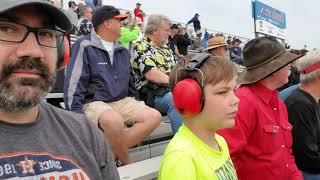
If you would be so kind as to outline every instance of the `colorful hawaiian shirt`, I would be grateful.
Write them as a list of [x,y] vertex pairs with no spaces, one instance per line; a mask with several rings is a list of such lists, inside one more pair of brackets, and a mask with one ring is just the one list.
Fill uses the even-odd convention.
[[138,41],[134,44],[133,45],[133,52],[131,62],[132,60],[132,66],[134,74],[135,83],[138,90],[142,88],[144,86],[148,87],[153,86],[157,86],[157,84],[152,83],[146,80],[144,76],[145,73],[154,68],[155,68],[169,75],[172,69],[176,62],[172,51],[169,46],[165,45],[160,47],[156,46],[149,38],[145,37],[144,37],[139,41]]

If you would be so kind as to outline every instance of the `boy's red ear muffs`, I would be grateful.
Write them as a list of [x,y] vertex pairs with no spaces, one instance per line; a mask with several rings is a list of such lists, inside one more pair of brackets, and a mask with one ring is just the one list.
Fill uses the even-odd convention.
[[69,41],[67,37],[64,37],[64,40],[61,46],[59,47],[58,48],[58,63],[57,70],[64,68],[68,63],[69,62],[70,54],[70,45]]
[[65,67],[68,63],[70,58],[70,50],[71,50],[69,41],[66,36],[64,39],[64,53],[63,60],[61,66],[61,68]]
[[175,107],[179,113],[185,115],[190,116],[194,116],[201,112],[203,104],[203,98],[202,87],[194,80],[190,78],[186,78],[176,84],[173,90],[173,99]]
[[[208,54],[199,54],[195,56],[194,56],[191,61],[190,61],[182,68],[181,68],[177,71],[176,78],[176,82],[172,92],[173,96],[173,100],[175,107],[180,114],[190,116],[194,116],[198,114],[202,111],[204,103],[203,83],[204,79],[202,71],[199,68],[204,61],[210,57],[210,55]],[[180,71],[198,71],[201,75],[201,84],[200,84],[195,80],[190,77],[188,77],[177,82],[177,78]]]

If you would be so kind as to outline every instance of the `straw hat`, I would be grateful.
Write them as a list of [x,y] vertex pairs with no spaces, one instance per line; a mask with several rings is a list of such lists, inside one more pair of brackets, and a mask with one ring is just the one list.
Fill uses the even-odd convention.
[[212,49],[223,46],[227,46],[227,42],[226,44],[224,37],[218,36],[216,37],[212,37],[214,38],[209,39],[208,43],[208,47],[205,49],[208,50]]

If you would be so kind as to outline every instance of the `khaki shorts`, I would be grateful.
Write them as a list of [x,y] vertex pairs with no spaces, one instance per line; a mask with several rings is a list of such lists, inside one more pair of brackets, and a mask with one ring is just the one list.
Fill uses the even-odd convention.
[[113,110],[117,112],[121,115],[124,120],[124,122],[127,126],[131,126],[135,123],[134,119],[137,113],[141,111],[147,107],[143,101],[138,101],[133,98],[129,97],[114,102],[106,103],[102,101],[96,101],[89,103],[85,104],[83,108],[84,108],[84,112],[88,119],[92,121],[94,124],[98,125],[98,120],[101,113],[107,110]]

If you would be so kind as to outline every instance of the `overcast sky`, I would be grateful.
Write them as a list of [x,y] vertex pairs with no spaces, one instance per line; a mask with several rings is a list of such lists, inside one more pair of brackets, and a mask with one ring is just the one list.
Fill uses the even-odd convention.
[[[245,37],[252,38],[254,37],[254,28],[251,10],[251,0],[103,0],[103,4],[110,4],[123,9],[133,10],[137,1],[142,4],[141,9],[147,14],[163,14],[168,16],[171,20],[185,23],[192,18],[195,13],[199,13],[202,26],[210,29]],[[320,48],[320,13],[319,9],[320,5],[320,0],[259,0],[262,2],[270,6],[286,13],[287,23],[287,41],[291,46],[293,48],[302,48],[306,44],[308,49],[315,48]]]

